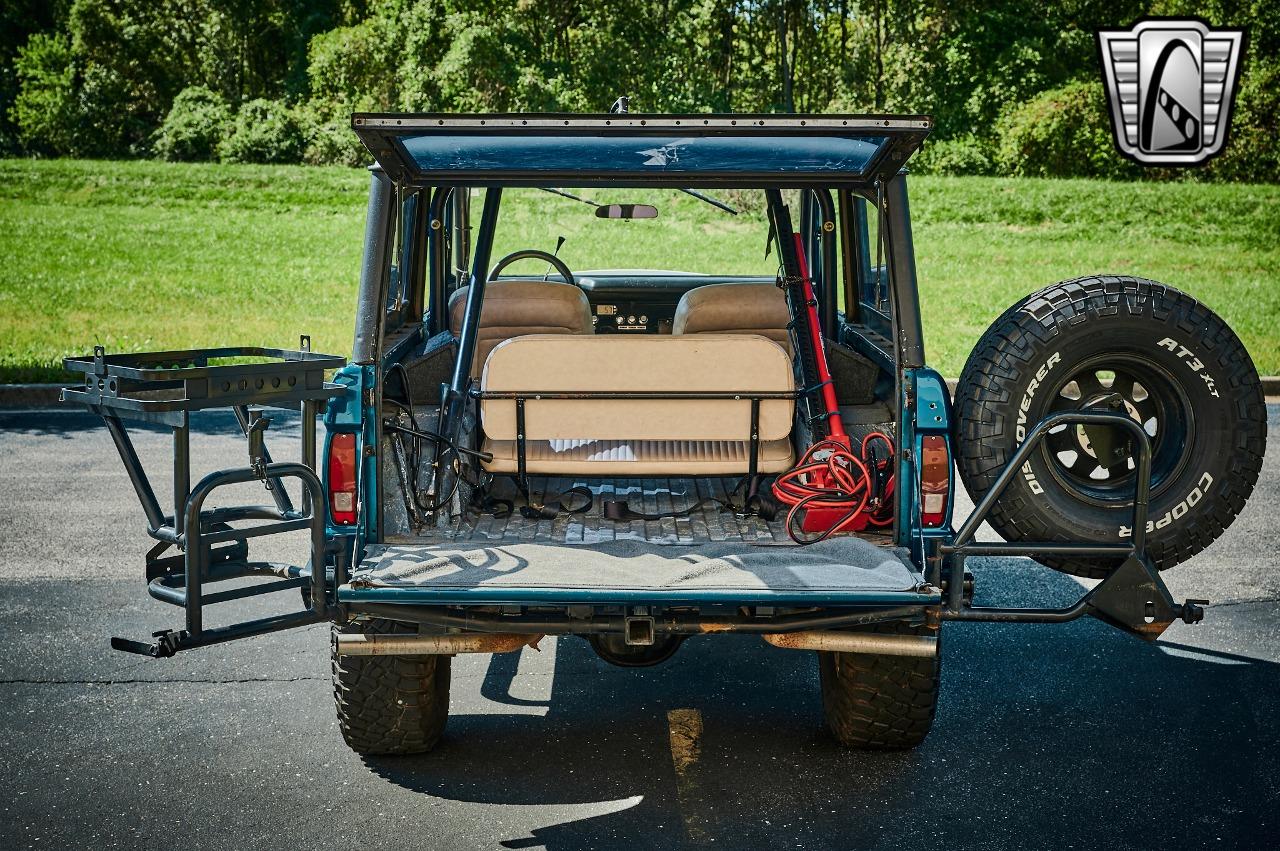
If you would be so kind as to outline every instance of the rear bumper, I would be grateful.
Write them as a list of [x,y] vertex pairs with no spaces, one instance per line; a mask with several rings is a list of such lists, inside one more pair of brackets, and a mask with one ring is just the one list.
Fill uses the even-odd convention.
[[[906,621],[937,624],[938,606],[915,605],[813,608],[779,614],[763,607],[755,609],[704,607],[700,609],[631,606],[554,607],[459,607],[365,602],[345,605],[348,617],[365,616],[426,626],[422,633],[468,635],[479,633],[537,635],[622,635],[630,643],[648,644],[657,636],[687,636],[726,633],[765,635],[796,634],[841,629],[855,629],[885,622]],[[645,640],[632,641],[638,627]]]

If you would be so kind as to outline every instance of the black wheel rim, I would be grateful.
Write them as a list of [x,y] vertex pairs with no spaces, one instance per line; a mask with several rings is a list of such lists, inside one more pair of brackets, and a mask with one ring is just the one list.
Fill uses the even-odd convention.
[[[1088,360],[1052,389],[1050,412],[1108,409],[1129,416],[1145,430],[1152,445],[1152,496],[1156,495],[1174,481],[1186,463],[1195,433],[1194,412],[1182,387],[1161,367],[1138,355],[1105,355]],[[1041,447],[1051,473],[1059,483],[1090,503],[1108,506],[1132,503],[1136,473],[1136,452],[1130,436],[1117,429],[1063,425],[1049,433]]]

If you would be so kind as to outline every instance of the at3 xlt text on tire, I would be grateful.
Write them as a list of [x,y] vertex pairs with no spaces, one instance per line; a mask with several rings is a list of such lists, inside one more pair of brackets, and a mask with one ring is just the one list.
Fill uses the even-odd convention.
[[[993,323],[970,356],[956,389],[957,466],[972,499],[981,499],[1028,432],[1046,415],[1057,411],[1106,408],[1127,415],[1143,426],[1152,443],[1152,485],[1148,527],[1148,554],[1159,569],[1171,567],[1210,545],[1241,511],[1259,476],[1265,444],[1266,408],[1256,369],[1239,339],[1216,314],[1190,296],[1154,281],[1124,276],[1093,276],[1057,283],[1021,300]],[[1135,474],[1132,441],[1111,428],[1062,427],[1051,433],[996,503],[988,520],[1009,541],[1074,541],[1122,543],[1129,537]],[[1079,576],[1100,578],[1114,568],[1114,560],[1044,558],[1047,565]]]

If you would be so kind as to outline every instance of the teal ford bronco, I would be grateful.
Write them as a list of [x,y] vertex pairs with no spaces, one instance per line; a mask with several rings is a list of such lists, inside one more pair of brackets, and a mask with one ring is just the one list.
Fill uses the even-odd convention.
[[[336,708],[346,743],[364,755],[429,751],[445,731],[454,654],[516,652],[549,636],[579,636],[605,661],[626,667],[661,664],[689,638],[712,646],[723,633],[751,633],[778,647],[813,652],[827,727],[843,746],[908,749],[925,739],[936,711],[940,636],[946,621],[1065,622],[1088,614],[1149,640],[1175,620],[1199,621],[1204,601],[1174,601],[1158,573],[1207,547],[1241,510],[1260,472],[1267,419],[1258,374],[1237,337],[1212,311],[1168,285],[1103,273],[1052,284],[1009,307],[979,340],[953,392],[926,362],[905,167],[931,128],[924,116],[612,115],[353,115],[353,128],[373,157],[351,358],[254,347],[69,358],[86,380],[63,396],[100,414],[115,440],[156,541],[144,568],[149,594],[184,610],[183,624],[145,640],[114,638],[117,649],[157,656],[316,622],[331,622]],[[968,556],[1026,555],[1053,569],[1100,581],[1067,608],[975,606]],[[188,449],[193,410],[232,409],[246,437],[246,460],[193,482]],[[126,421],[161,423],[174,429],[174,504],[162,508],[130,441]],[[273,460],[266,441],[273,408],[301,411],[302,459]],[[283,590],[281,613],[205,626],[204,610]],[[310,550],[289,564],[253,559],[249,547],[265,535],[306,531]],[[228,484],[263,482],[269,504],[209,507],[209,495]],[[670,270],[664,234],[698,232],[696,269]],[[723,234],[755,228],[756,257],[742,257]],[[957,526],[952,513],[960,484],[977,505]],[[575,250],[606,268],[571,268]],[[985,521],[1005,540],[975,539]]]

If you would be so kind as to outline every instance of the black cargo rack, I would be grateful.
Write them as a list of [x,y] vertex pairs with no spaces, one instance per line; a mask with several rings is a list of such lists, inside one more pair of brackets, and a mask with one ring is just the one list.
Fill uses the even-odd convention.
[[[299,350],[257,347],[234,347],[142,353],[106,354],[102,346],[95,346],[93,356],[64,359],[64,369],[85,374],[85,386],[63,389],[62,401],[142,413],[167,413],[251,404],[273,407],[296,408],[299,401],[328,399],[337,387],[324,381],[324,372],[345,366],[345,358],[311,352],[309,338],[303,336]],[[243,361],[247,359],[259,361],[209,365],[217,361]]]
[[[346,358],[310,352],[310,338],[303,336],[298,350],[255,347],[233,347],[109,355],[98,345],[90,357],[66,358],[64,368],[85,374],[85,385],[62,389],[62,402],[82,405],[104,419],[146,516],[148,535],[160,542],[146,554],[145,575],[150,596],[185,609],[184,628],[154,633],[154,643],[113,637],[114,648],[154,656],[169,656],[181,650],[327,620],[340,582],[345,581],[345,553],[328,550],[325,534],[325,496],[316,469],[316,418],[327,400],[345,394],[345,387],[325,381],[325,371],[344,367]],[[248,446],[247,466],[214,471],[192,486],[190,470],[190,413],[220,408],[233,410]],[[163,511],[125,426],[124,419],[168,425],[173,433],[173,511]],[[304,609],[205,630],[203,606],[288,589],[303,589]],[[249,538],[306,529],[310,532],[309,561],[301,566],[249,560]],[[271,419],[263,415],[266,408],[300,410],[302,452],[299,462],[274,462],[264,440]],[[273,504],[204,508],[205,501],[219,486],[260,480],[271,495]],[[269,580],[206,593],[203,585],[245,578]],[[302,491],[302,506],[295,506],[283,480],[299,479]],[[231,524],[248,520],[267,521],[237,528]],[[172,547],[180,554],[164,555]]]

